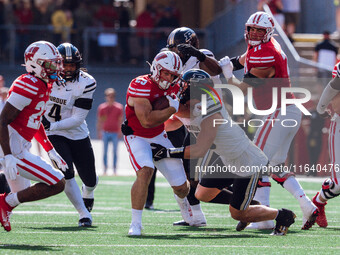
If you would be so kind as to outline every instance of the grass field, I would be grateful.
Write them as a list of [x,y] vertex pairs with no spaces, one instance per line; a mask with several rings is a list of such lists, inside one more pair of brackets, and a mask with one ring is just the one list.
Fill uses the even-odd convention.
[[[241,232],[235,232],[236,221],[231,218],[226,206],[210,204],[201,204],[208,220],[208,226],[203,228],[185,227],[173,227],[172,222],[180,219],[180,213],[169,186],[163,178],[157,178],[156,189],[155,210],[151,211],[145,210],[143,214],[143,224],[144,228],[142,237],[127,237],[131,217],[130,208],[130,190],[134,177],[100,177],[100,183],[95,194],[96,198],[93,213],[93,227],[86,229],[77,227],[78,216],[64,194],[59,195],[42,201],[21,205],[15,209],[11,219],[12,225],[12,231],[8,233],[1,229],[0,234],[0,254],[166,254],[309,254],[340,254],[340,198],[332,199],[327,206],[327,213],[329,225],[327,229],[320,228],[316,225],[309,231],[300,230],[302,222],[302,213],[296,200],[286,191],[274,182],[272,186],[271,201],[272,206],[278,208],[285,207],[293,210],[297,216],[295,224],[291,226],[287,236],[270,236],[270,231],[248,230]],[[320,187],[320,182],[313,181],[300,181],[308,196],[312,197]]]

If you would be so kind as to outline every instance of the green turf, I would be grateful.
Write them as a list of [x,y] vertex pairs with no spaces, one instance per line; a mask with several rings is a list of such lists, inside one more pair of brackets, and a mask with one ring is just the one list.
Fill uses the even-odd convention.
[[[130,208],[130,190],[134,177],[101,177],[96,193],[95,205],[93,211],[94,227],[86,229],[77,228],[78,216],[64,194],[59,195],[39,202],[24,204],[16,208],[11,219],[12,225],[12,231],[8,233],[0,228],[0,254],[147,254],[290,254],[340,254],[340,198],[332,199],[327,206],[327,213],[329,224],[327,229],[320,228],[316,225],[309,231],[301,231],[302,214],[296,200],[286,191],[276,184],[272,184],[271,203],[272,207],[280,208],[285,207],[293,210],[297,216],[296,222],[289,230],[287,236],[269,236],[270,231],[248,230],[241,232],[235,232],[236,221],[231,218],[226,206],[202,203],[208,222],[208,226],[203,228],[183,227],[173,227],[172,222],[181,219],[179,210],[169,187],[163,178],[157,178],[156,195],[154,204],[156,209],[152,211],[145,210],[143,214],[144,233],[142,237],[127,237],[131,217]],[[320,183],[314,182],[301,182],[308,196],[312,197],[320,187]]]

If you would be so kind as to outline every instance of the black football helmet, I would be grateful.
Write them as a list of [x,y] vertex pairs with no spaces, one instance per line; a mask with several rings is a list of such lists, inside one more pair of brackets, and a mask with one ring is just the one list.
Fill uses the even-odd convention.
[[60,44],[57,48],[61,55],[63,59],[63,63],[66,64],[68,63],[77,65],[76,66],[76,70],[74,71],[63,71],[62,73],[62,77],[67,81],[72,81],[76,79],[78,79],[79,76],[80,66],[82,62],[82,58],[78,49],[73,45],[69,43],[62,43],[64,44]]
[[201,94],[204,93],[212,87],[214,86],[213,82],[211,79],[210,75],[206,72],[200,69],[190,69],[183,74],[182,79],[182,89],[181,93],[179,97],[181,105],[182,104],[184,104],[191,99],[201,99]]
[[[167,46],[166,46],[169,50],[174,51],[177,53],[176,48],[178,44],[189,44],[193,46],[197,49],[199,49],[199,41],[197,36],[195,32],[191,29],[187,27],[181,27],[173,30],[169,35],[167,39]],[[184,64],[187,61],[190,56],[183,56],[179,54]]]

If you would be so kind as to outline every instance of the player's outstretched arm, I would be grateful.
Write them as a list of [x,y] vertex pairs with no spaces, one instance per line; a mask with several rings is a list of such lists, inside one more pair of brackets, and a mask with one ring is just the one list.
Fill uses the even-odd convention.
[[329,111],[327,111],[327,107],[331,101],[340,91],[340,78],[338,78],[337,76],[331,80],[327,85],[323,91],[318,103],[317,108],[316,108],[318,113],[323,117],[329,117],[330,115]]
[[12,105],[8,102],[7,101],[1,113],[0,118],[0,144],[4,153],[4,155],[10,154],[12,153],[10,148],[9,139],[8,125],[15,120],[20,113],[21,111]]

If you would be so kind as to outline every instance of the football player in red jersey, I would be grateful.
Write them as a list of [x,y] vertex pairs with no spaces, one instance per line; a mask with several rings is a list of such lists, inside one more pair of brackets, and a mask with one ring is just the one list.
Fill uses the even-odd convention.
[[[252,87],[255,104],[258,110],[266,110],[272,107],[273,100],[272,94],[273,88],[277,89],[278,99],[278,104],[276,110],[271,114],[263,117],[264,125],[257,130],[254,140],[255,144],[262,149],[270,161],[270,166],[284,166],[290,145],[294,137],[300,126],[302,114],[300,110],[294,105],[288,105],[286,115],[281,110],[281,89],[285,87],[291,87],[287,62],[287,58],[278,42],[273,38],[274,28],[274,23],[272,18],[265,12],[256,12],[250,16],[245,25],[245,38],[248,44],[247,51],[241,56],[235,57],[231,59],[228,57],[221,58],[220,63],[224,74],[229,83],[237,86],[246,94],[248,87]],[[306,195],[300,184],[294,177],[294,173],[282,171],[271,174],[272,178],[292,194],[298,201],[303,213],[303,224],[302,229],[309,229],[315,222],[318,212],[317,208]],[[254,199],[259,201],[263,204],[269,206],[269,200],[270,184],[268,176],[264,176],[260,182]],[[248,228],[258,228],[264,229],[273,227],[273,222],[264,222],[251,224]],[[295,127],[285,127],[273,122],[277,120],[291,119],[296,123]],[[244,79],[242,82],[233,77],[232,71],[236,70],[244,68]],[[285,98],[290,99],[295,98],[293,93],[287,93]]]
[[317,107],[317,111],[321,116],[326,118],[331,116],[330,112],[327,108],[330,103],[331,103],[334,114],[331,121],[330,127],[328,144],[330,157],[332,166],[331,171],[331,178],[326,179],[323,183],[321,189],[313,198],[313,202],[318,208],[320,212],[315,222],[321,227],[327,227],[328,225],[327,219],[325,213],[325,206],[328,200],[340,195],[340,170],[339,172],[340,161],[339,157],[340,155],[339,151],[340,118],[339,119],[340,110],[340,62],[335,65],[332,75],[333,78],[328,84],[325,88],[319,100]]
[[[0,194],[0,220],[2,225],[6,231],[10,231],[11,227],[9,218],[12,210],[21,203],[34,201],[46,198],[57,194],[63,191],[65,182],[63,173],[55,168],[40,157],[32,154],[29,151],[32,139],[34,136],[47,152],[52,162],[65,172],[68,166],[55,150],[47,138],[45,131],[40,121],[45,110],[45,106],[50,94],[52,83],[57,79],[62,68],[62,58],[55,46],[49,42],[43,41],[39,41],[29,45],[25,52],[25,65],[27,73],[20,76],[15,80],[10,88],[8,99],[0,116],[0,154],[3,158],[3,164],[6,177],[9,183],[12,193],[8,194],[6,193]],[[37,181],[37,183],[31,186],[29,180]]]
[[[181,159],[168,159],[157,162],[153,162],[152,152],[150,144],[155,143],[161,144],[166,148],[172,147],[172,144],[168,138],[164,129],[164,123],[170,116],[178,111],[179,106],[179,102],[177,98],[173,99],[173,94],[178,92],[178,87],[176,85],[179,80],[182,69],[182,62],[180,58],[176,53],[168,51],[163,51],[156,55],[150,68],[151,74],[140,76],[132,80],[127,91],[125,111],[126,115],[126,121],[121,128],[124,135],[124,141],[129,153],[131,163],[136,173],[137,178],[133,185],[131,190],[132,220],[128,235],[141,235],[142,223],[142,211],[146,201],[148,185],[151,179],[155,166],[165,177],[172,187],[181,210],[182,216],[186,219],[190,220],[191,214],[190,206],[186,198],[189,191],[189,184],[186,177]],[[152,110],[152,103],[161,96],[166,96],[169,101],[169,107],[162,110]]]

